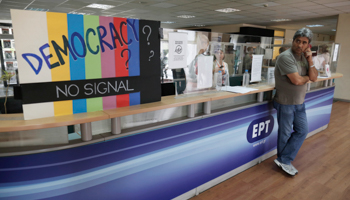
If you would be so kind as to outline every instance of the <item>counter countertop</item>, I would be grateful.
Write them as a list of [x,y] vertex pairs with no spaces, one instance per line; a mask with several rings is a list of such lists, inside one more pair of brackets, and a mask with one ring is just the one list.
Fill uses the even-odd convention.
[[[69,115],[52,117],[30,120],[23,120],[23,114],[0,114],[0,132],[5,132],[29,130],[49,128],[79,124],[119,117],[137,114],[170,108],[212,101],[246,95],[274,90],[274,85],[261,85],[259,84],[251,87],[259,89],[245,94],[227,92],[223,91],[203,93],[180,96],[170,96],[162,97],[161,101],[157,102],[126,107],[117,108],[108,110]],[[334,73],[330,78],[319,78],[316,82],[342,77],[343,75],[339,73]]]

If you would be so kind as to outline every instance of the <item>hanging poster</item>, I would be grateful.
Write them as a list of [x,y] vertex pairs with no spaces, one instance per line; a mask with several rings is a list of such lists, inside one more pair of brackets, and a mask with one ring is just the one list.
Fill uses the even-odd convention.
[[169,68],[174,69],[187,67],[187,33],[182,33],[173,32],[169,33],[169,59],[168,57],[169,64]]
[[24,116],[26,120],[31,119],[96,111],[159,101],[161,96],[160,83],[160,40],[158,32],[161,22],[122,18],[47,12],[16,10],[11,10],[18,61],[19,78],[21,87]]

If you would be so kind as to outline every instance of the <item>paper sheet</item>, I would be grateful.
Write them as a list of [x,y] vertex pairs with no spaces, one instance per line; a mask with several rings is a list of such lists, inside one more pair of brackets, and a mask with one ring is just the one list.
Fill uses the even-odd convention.
[[338,54],[339,48],[339,44],[335,44],[334,52],[333,57],[333,62],[337,61]]
[[223,91],[225,91],[237,93],[247,93],[252,91],[259,90],[257,89],[247,87],[237,86],[227,86],[220,89]]
[[264,59],[272,59],[273,55],[273,49],[265,49],[265,52]]
[[254,82],[261,81],[261,74],[262,68],[263,56],[265,55],[253,55],[252,62],[251,74],[251,78],[250,82]]
[[169,33],[169,55],[168,59],[169,63],[169,68],[174,69],[187,67],[187,33],[182,33],[173,32]]
[[199,56],[197,57],[198,61],[198,69],[197,84],[197,88],[199,89],[212,87],[213,75],[212,71],[213,67],[213,56]]

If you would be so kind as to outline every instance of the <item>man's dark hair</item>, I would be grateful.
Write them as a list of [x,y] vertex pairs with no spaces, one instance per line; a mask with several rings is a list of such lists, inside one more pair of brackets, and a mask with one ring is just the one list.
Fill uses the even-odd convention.
[[297,38],[300,37],[307,37],[309,39],[309,43],[311,43],[313,36],[313,34],[311,30],[307,28],[302,28],[300,29],[294,34],[293,41]]
[[325,44],[321,45],[319,48],[319,52],[321,53],[325,53],[330,52],[328,50],[328,46]]
[[280,54],[289,48],[286,47],[281,47],[280,46],[279,51]]

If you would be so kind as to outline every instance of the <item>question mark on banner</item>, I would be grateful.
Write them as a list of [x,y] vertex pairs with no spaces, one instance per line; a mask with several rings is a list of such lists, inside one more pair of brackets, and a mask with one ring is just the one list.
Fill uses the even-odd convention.
[[152,54],[149,58],[149,62],[150,60],[154,55],[154,51],[152,50],[149,52]]
[[128,69],[128,63],[131,58],[131,51],[128,49],[123,49],[121,52],[121,56],[123,59],[124,56],[123,55],[124,51],[128,51],[128,55],[129,55],[127,60],[125,64],[127,71]]
[[147,38],[147,42],[149,42],[146,44],[150,45],[150,42],[148,40],[149,40],[149,36],[151,35],[152,30],[150,26],[146,25],[145,25],[142,30],[144,34],[146,34],[145,29],[146,27],[149,28],[149,32]]

